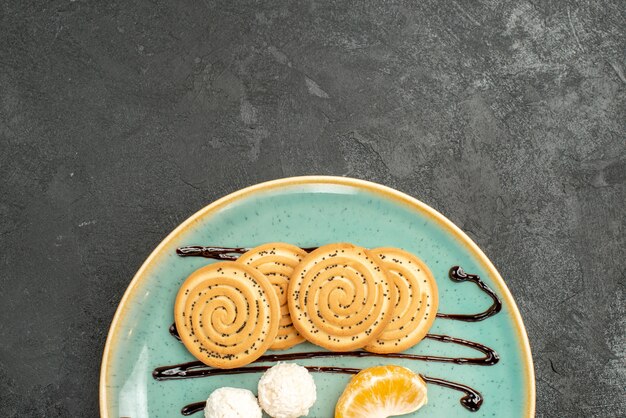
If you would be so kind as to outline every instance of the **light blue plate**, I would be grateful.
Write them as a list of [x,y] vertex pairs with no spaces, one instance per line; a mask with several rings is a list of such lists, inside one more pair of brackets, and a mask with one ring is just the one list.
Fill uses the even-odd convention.
[[[503,312],[481,322],[471,323],[437,319],[430,331],[476,341],[494,348],[502,359],[494,366],[459,365],[375,358],[356,358],[300,360],[299,364],[362,368],[382,364],[399,364],[429,376],[448,379],[471,386],[483,394],[484,402],[479,412],[470,412],[459,404],[461,393],[433,385],[428,386],[428,404],[412,416],[423,417],[489,417],[526,418],[534,416],[535,404],[534,374],[528,341],[518,310],[504,282],[488,259],[468,237],[439,213],[409,196],[377,184],[339,177],[298,177],[263,183],[234,193],[206,207],[187,220],[167,237],[148,258],[129,285],[113,320],[103,355],[100,386],[100,404],[102,417],[182,417],[180,410],[186,404],[205,400],[214,389],[224,386],[247,388],[255,392],[260,374],[237,375],[155,382],[151,374],[155,367],[195,360],[184,347],[169,335],[168,328],[173,322],[173,303],[180,285],[193,270],[214,261],[201,258],[180,258],[175,253],[176,247],[188,245],[251,246],[278,240],[306,247],[342,241],[368,247],[393,246],[403,248],[415,254],[427,263],[437,280],[440,298],[439,311],[449,313],[474,313],[487,309],[491,300],[472,283],[455,283],[448,279],[448,270],[454,265],[461,265],[466,272],[479,274],[504,302]],[[332,418],[335,403],[351,376],[313,373],[318,390],[318,399],[309,417]],[[473,357],[481,354],[467,348],[426,340],[407,352],[413,353]],[[318,349],[306,343],[286,352]]]

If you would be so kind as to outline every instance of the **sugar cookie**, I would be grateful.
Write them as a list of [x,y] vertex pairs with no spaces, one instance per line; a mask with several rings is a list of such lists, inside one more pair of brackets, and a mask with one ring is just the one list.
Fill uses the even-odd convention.
[[333,351],[347,351],[363,347],[375,339],[391,318],[396,297],[395,290],[380,264],[380,259],[364,248],[344,243],[324,245],[307,255],[295,269],[290,280],[288,304],[293,323],[300,334],[310,342]]
[[218,262],[201,268],[192,273],[181,286],[175,301],[174,314],[176,324],[181,340],[187,349],[198,359],[209,366],[221,368],[232,368],[245,365],[255,360],[265,352],[273,342],[277,334],[280,317],[280,310],[278,298],[268,278],[259,271],[245,264],[230,262]]
[[273,350],[280,350],[289,348],[304,341],[304,339],[297,331],[292,322],[287,301],[288,286],[290,277],[294,269],[307,254],[304,250],[294,245],[283,243],[269,243],[251,249],[239,257],[238,262],[254,267],[263,273],[271,282],[279,300],[280,306],[280,322],[277,336],[270,348]]
[[438,307],[438,292],[436,282],[428,267],[418,258],[412,254],[397,248],[377,248],[370,251],[380,258],[391,279],[396,290],[397,301],[393,309],[393,317],[379,336],[364,348],[368,351],[378,353],[392,353],[404,351],[422,340],[434,322]]

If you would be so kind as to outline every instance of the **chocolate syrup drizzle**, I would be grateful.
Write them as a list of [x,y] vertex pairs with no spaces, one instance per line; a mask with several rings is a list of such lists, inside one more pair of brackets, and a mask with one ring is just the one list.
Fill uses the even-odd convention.
[[[473,412],[477,411],[482,404],[483,400],[482,396],[479,392],[468,386],[442,379],[426,376],[419,374],[426,383],[433,384],[462,392],[466,394],[460,399],[460,403],[467,409]],[[246,367],[230,369],[210,369],[208,376],[234,374],[259,373],[267,370],[272,366],[253,366],[251,367]],[[354,368],[332,367],[304,366],[311,372],[353,374],[359,373],[362,369]],[[181,413],[186,416],[202,411],[206,405],[206,401],[186,405],[181,409]]]
[[[363,351],[343,352],[333,352],[327,351],[264,355],[258,358],[255,363],[271,362],[317,358],[352,357],[378,357],[440,362],[448,362],[458,364],[469,364],[489,366],[498,363],[499,357],[496,351],[479,343],[439,334],[427,334],[424,338],[449,343],[453,343],[473,348],[485,354],[482,358],[456,358],[398,353],[380,354]],[[206,377],[218,375],[254,373],[267,371],[271,366],[252,366],[229,369],[219,369],[209,367],[198,361],[183,363],[155,368],[152,374],[154,379],[159,381]],[[483,401],[482,395],[471,387],[450,381],[421,375],[425,382],[445,387],[462,392],[466,395],[459,400],[463,407],[471,411],[478,411]],[[333,367],[305,366],[310,372],[356,374],[361,370],[354,368]],[[180,412],[184,415],[189,415],[202,410],[205,406],[205,401],[186,405]],[[169,329],[170,335],[181,341],[174,323]]]
[[468,322],[477,322],[488,318],[500,312],[502,308],[502,302],[496,294],[478,275],[472,274],[468,274],[459,266],[454,266],[449,271],[449,277],[452,281],[459,282],[469,281],[475,284],[485,293],[490,296],[493,301],[492,305],[485,311],[475,314],[453,314],[437,313],[436,317],[446,319],[463,321]]
[[[361,358],[366,357],[375,357],[405,359],[411,360],[489,366],[499,363],[499,356],[496,351],[480,343],[440,334],[427,334],[424,338],[447,343],[456,344],[472,348],[483,353],[483,357],[468,358],[464,357],[447,357],[399,353],[393,353],[383,354],[364,351],[334,352],[328,351],[302,352],[282,354],[273,354],[263,355],[256,360],[257,363],[318,358],[351,357]],[[180,378],[203,377],[203,369],[208,368],[201,361],[195,361],[176,365],[159,367],[154,370],[153,377],[157,380],[164,380]],[[176,327],[173,323],[168,330],[175,339],[180,340]]]
[[[235,260],[242,254],[250,250],[252,248],[240,247],[225,247],[203,246],[186,246],[175,249],[177,254],[182,257],[196,256],[221,260]],[[318,247],[304,247],[303,250],[309,253]]]
[[206,401],[201,401],[203,402],[198,402],[186,405],[181,410],[181,414],[185,416],[188,416],[201,411],[206,407]]

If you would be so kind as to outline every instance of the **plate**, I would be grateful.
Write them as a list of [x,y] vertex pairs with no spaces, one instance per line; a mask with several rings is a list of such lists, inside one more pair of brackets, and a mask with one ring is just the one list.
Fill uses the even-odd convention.
[[[222,198],[199,211],[179,226],[154,250],[135,275],[122,299],[112,322],[103,355],[100,383],[100,414],[106,418],[182,417],[181,408],[188,404],[205,400],[214,389],[224,386],[243,387],[255,392],[260,374],[242,374],[178,380],[158,381],[151,376],[154,368],[196,360],[168,331],[173,319],[173,304],[179,286],[190,273],[214,260],[197,257],[178,257],[175,251],[177,247],[189,245],[253,246],[272,241],[289,242],[303,247],[345,241],[370,248],[385,246],[400,247],[418,256],[429,266],[436,278],[439,290],[440,313],[474,313],[484,311],[492,300],[473,283],[451,281],[448,276],[451,266],[462,266],[466,272],[478,275],[500,298],[503,304],[501,312],[480,322],[466,322],[437,318],[430,332],[478,342],[494,349],[500,357],[498,364],[487,366],[372,357],[364,358],[319,358],[296,361],[304,365],[361,368],[382,364],[400,364],[429,377],[445,379],[470,386],[482,394],[484,401],[479,411],[471,412],[460,404],[462,393],[432,384],[428,385],[428,404],[413,415],[423,417],[534,417],[535,393],[533,366],[527,337],[518,309],[502,278],[482,251],[463,232],[435,210],[407,195],[381,185],[349,178],[310,176],[270,181],[241,190]],[[312,373],[318,389],[318,399],[308,417],[328,418],[333,416],[334,405],[351,376],[342,374]],[[480,353],[468,347],[427,339],[406,352],[414,354],[460,357],[480,357]],[[319,351],[317,347],[304,343],[286,352]],[[202,417],[202,412],[191,416]]]

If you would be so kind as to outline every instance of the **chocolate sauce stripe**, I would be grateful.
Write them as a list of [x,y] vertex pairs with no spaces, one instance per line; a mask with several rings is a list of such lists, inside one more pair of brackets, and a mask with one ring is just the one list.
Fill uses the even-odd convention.
[[[464,396],[459,400],[463,407],[473,412],[478,411],[483,401],[481,393],[470,387],[465,385],[443,379],[420,375],[425,382],[430,384],[434,384],[464,393]],[[248,373],[259,373],[267,370],[272,366],[252,366],[233,369],[211,369],[211,375],[243,374]],[[332,367],[304,366],[311,372],[328,373],[357,374],[361,369],[354,368]],[[185,406],[181,409],[181,413],[186,416],[202,411],[206,405],[206,402],[197,402]]]
[[[498,313],[502,308],[502,303],[497,295],[478,275],[465,273],[463,269],[459,266],[455,266],[450,269],[449,274],[450,279],[456,282],[470,281],[478,286],[480,290],[487,294],[493,301],[491,306],[486,310],[482,312],[474,314],[456,314],[436,313],[438,318],[463,321],[468,322],[477,322],[482,321]],[[177,248],[176,253],[181,257],[196,256],[221,260],[237,260],[240,254],[247,252],[251,248],[243,247],[225,247],[203,246],[186,246]],[[318,247],[305,247],[303,250],[310,252]]]
[[479,289],[492,298],[492,305],[485,311],[475,314],[453,314],[437,313],[437,317],[439,318],[469,322],[479,322],[497,314],[502,310],[502,303],[497,295],[478,275],[465,273],[463,269],[459,266],[454,266],[449,271],[449,275],[450,279],[456,282],[470,281],[477,285]]
[[[419,361],[425,361],[488,366],[497,364],[499,360],[499,356],[497,352],[489,347],[479,343],[445,335],[435,334],[427,334],[424,338],[441,342],[456,344],[474,349],[484,354],[484,357],[466,358],[468,357],[447,357],[400,353],[394,353],[382,354],[363,351],[339,352],[322,351],[316,352],[306,352],[282,354],[269,354],[263,355],[256,360],[255,363],[321,358],[354,357],[360,358],[367,357],[374,357],[404,359]],[[183,364],[187,369],[202,368],[208,368],[204,364],[198,361]],[[179,369],[180,364],[171,366],[163,366],[155,369],[155,372],[168,370],[174,368]],[[174,338],[179,339],[178,333],[174,324],[169,329],[170,333]],[[164,380],[159,373],[155,374],[153,372],[153,377],[157,380]],[[202,377],[202,375],[195,376],[190,375],[185,377]]]
[[[203,246],[186,246],[175,249],[178,256],[184,257],[193,256],[209,258],[221,260],[236,260],[239,254],[242,254],[252,249],[247,247],[225,247]],[[304,247],[303,250],[309,253],[318,247]]]

